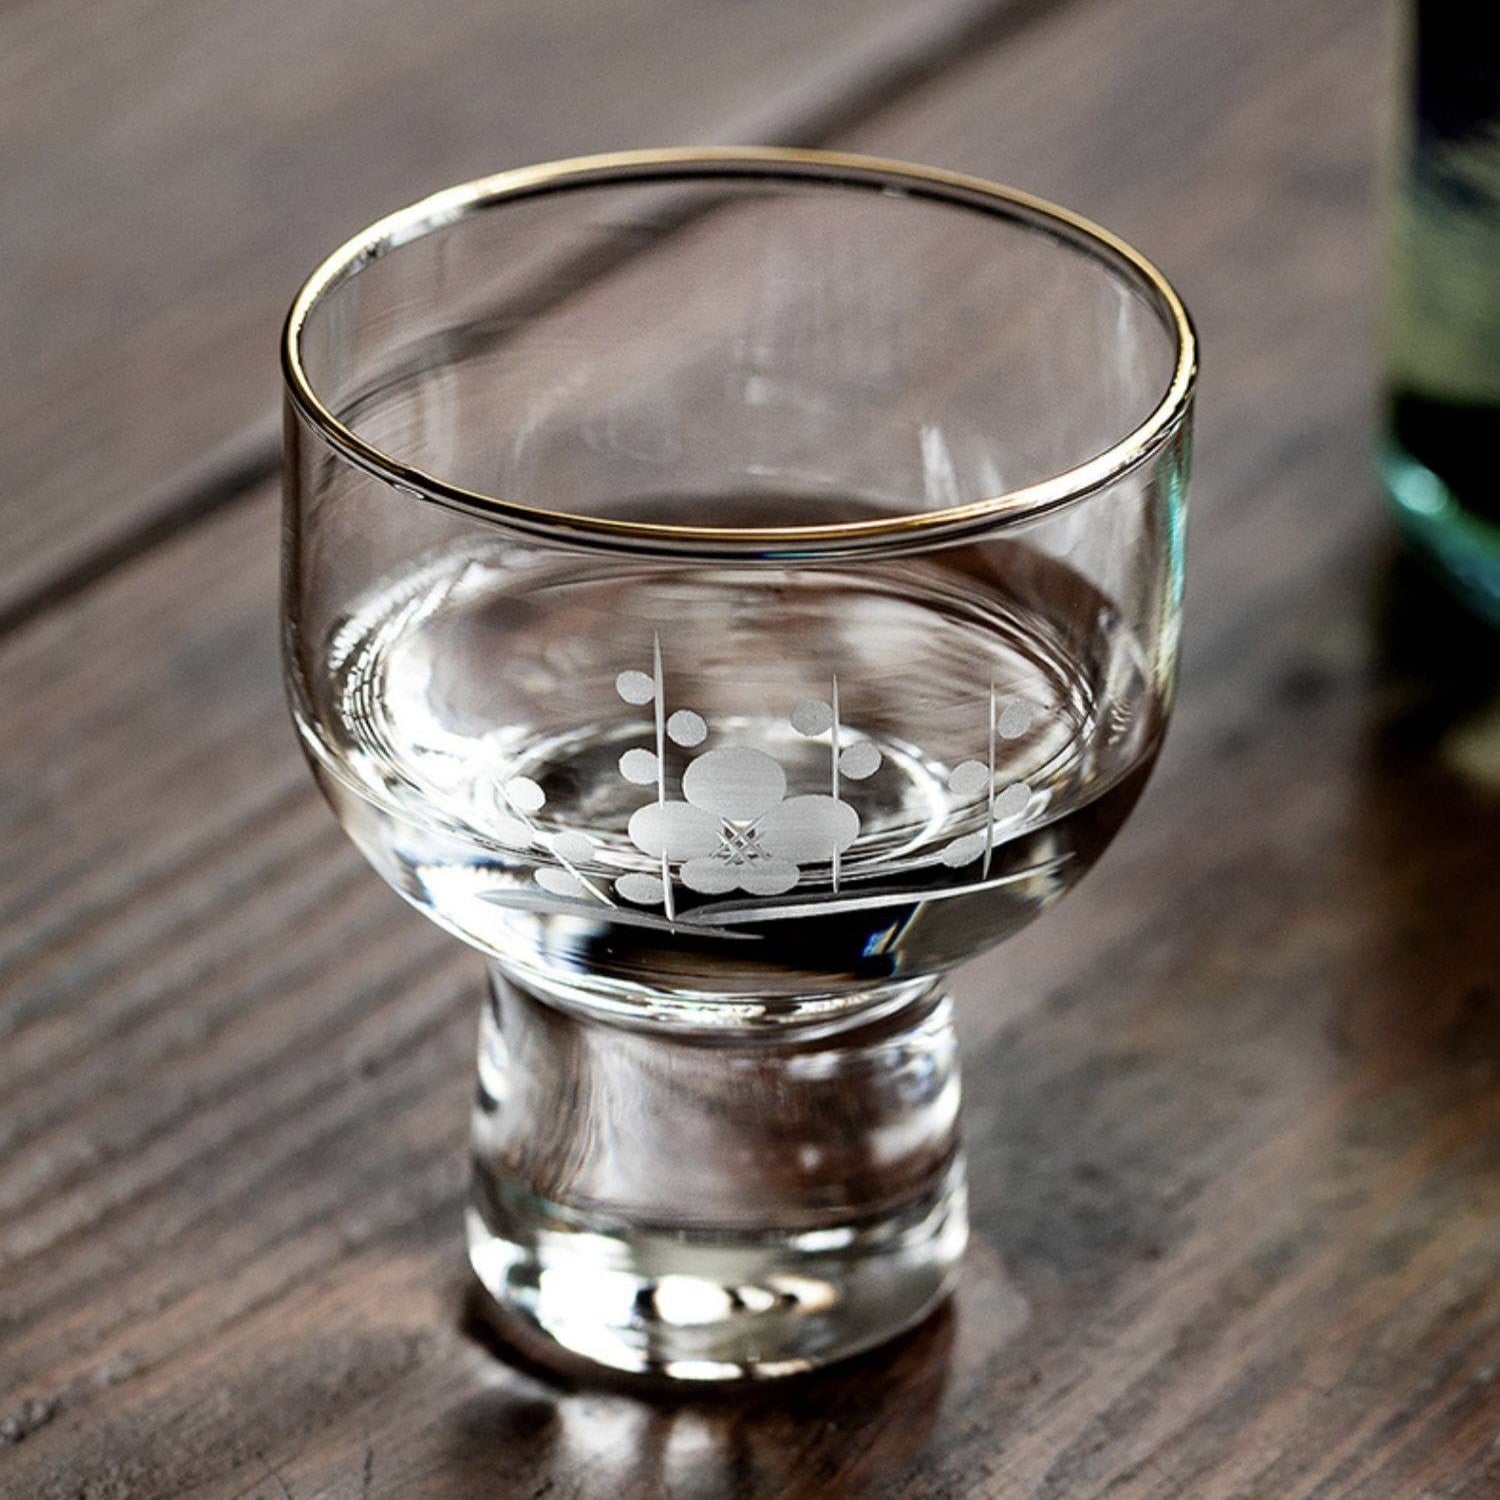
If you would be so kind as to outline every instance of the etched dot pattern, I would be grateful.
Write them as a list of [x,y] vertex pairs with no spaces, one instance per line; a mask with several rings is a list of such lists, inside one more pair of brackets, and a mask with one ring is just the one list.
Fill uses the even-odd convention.
[[1010,821],[1024,814],[1029,808],[1033,794],[1030,786],[1023,782],[1014,782],[1006,787],[996,798],[994,806],[994,816],[996,821]]
[[707,735],[707,725],[702,716],[690,710],[680,710],[673,713],[667,721],[666,730],[669,737],[675,744],[685,747],[693,747],[703,742]]
[[545,805],[546,799],[545,794],[539,784],[529,777],[517,776],[506,782],[504,790],[507,801],[519,812],[530,814],[538,812]]
[[806,737],[814,737],[830,730],[833,723],[833,712],[830,704],[821,700],[808,700],[797,706],[789,717],[794,730]]
[[649,785],[655,782],[658,772],[658,758],[653,752],[640,748],[633,748],[624,752],[619,761],[619,769],[625,779],[637,785]]
[[626,670],[618,674],[615,681],[617,693],[625,702],[637,705],[643,705],[652,701],[655,694],[655,684],[651,675],[639,670]]
[[881,752],[871,741],[865,740],[854,743],[843,751],[839,758],[840,772],[852,780],[864,780],[874,774],[881,764]]
[[991,774],[986,764],[976,760],[968,760],[955,767],[948,779],[948,787],[955,795],[963,797],[974,797],[987,790]]
[[964,836],[949,844],[941,853],[942,862],[951,867],[959,867],[981,858],[986,846],[986,835],[981,832]]
[[1034,716],[1032,706],[1024,701],[1016,700],[1007,704],[998,717],[997,730],[1000,737],[1007,740],[1012,740],[1022,737],[1030,727]]

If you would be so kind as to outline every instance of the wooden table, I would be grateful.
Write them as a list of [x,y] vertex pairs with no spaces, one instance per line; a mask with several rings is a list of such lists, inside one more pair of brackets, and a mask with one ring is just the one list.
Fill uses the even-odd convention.
[[[0,1494],[10,1500],[147,1497],[1017,1497],[1475,1497],[1500,1494],[1500,655],[1402,569],[1370,475],[1376,114],[1384,80],[1383,12],[1373,0],[618,0],[590,6],[468,0],[14,0],[0,11],[0,828]],[[299,276],[347,231],[433,186],[517,162],[612,145],[738,139],[840,144],[984,173],[1068,202],[1131,237],[1172,274],[1197,314],[1205,347],[1182,698],[1164,759],[1138,812],[1096,875],[1025,935],[960,975],[976,1237],[955,1305],[888,1353],[750,1397],[652,1402],[564,1387],[495,1358],[469,1316],[459,1227],[479,964],[391,897],[343,839],[300,763],[282,704],[275,647],[275,327]]]

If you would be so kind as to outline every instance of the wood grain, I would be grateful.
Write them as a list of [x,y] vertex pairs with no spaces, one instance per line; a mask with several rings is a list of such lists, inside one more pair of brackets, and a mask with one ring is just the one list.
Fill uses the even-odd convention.
[[815,138],[945,57],[1040,7],[1037,0],[822,0],[814,6],[787,0],[620,0],[583,9],[536,0],[426,5],[407,0],[110,0],[32,0],[0,11],[0,350],[0,521],[0,620],[25,616],[273,470],[277,444],[275,330],[298,282],[333,246],[376,216],[443,185],[535,160],[617,147],[715,140]]
[[951,68],[853,134],[848,142],[990,172],[1071,202],[1133,235],[1189,293],[1206,347],[1183,693],[1164,760],[1142,806],[1097,874],[1041,923],[959,977],[976,1241],[955,1307],[889,1353],[749,1398],[655,1403],[564,1387],[496,1358],[467,1315],[458,1223],[478,964],[395,903],[345,845],[298,763],[275,675],[274,501],[269,488],[81,592],[0,648],[0,811],[9,855],[0,884],[0,1496],[17,1497],[911,1496],[1144,1497],[1479,1497],[1495,1493],[1500,1389],[1500,945],[1494,853],[1500,828],[1500,681],[1488,646],[1397,568],[1367,473],[1374,120],[1382,53],[1378,10],[1359,0],[1111,0],[1058,13]]

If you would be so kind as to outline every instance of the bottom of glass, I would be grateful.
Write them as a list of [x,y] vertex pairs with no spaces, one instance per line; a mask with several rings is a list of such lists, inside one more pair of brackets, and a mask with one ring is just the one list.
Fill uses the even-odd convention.
[[676,1381],[734,1382],[794,1375],[866,1351],[913,1326],[938,1306],[950,1291],[967,1239],[966,1191],[961,1158],[955,1156],[933,1190],[878,1219],[797,1233],[686,1234],[628,1227],[479,1178],[468,1216],[469,1254],[478,1279],[494,1302],[498,1326],[522,1352],[551,1364],[582,1361],[617,1372]]
[[944,1296],[966,1240],[965,1196],[958,1144],[959,1079],[951,1002],[933,980],[871,992],[868,1004],[812,1011],[803,1023],[686,1025],[675,1010],[655,1022],[657,993],[643,989],[626,1016],[586,1004],[575,990],[545,993],[496,967],[481,1027],[469,1231],[471,1260],[513,1343],[550,1363],[585,1361],[617,1371],[676,1380],[734,1381],[796,1373],[864,1350],[914,1324]]

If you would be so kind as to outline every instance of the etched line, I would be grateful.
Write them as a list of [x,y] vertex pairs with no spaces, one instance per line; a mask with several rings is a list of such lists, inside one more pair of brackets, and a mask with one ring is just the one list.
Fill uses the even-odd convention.
[[586,875],[571,861],[554,847],[552,851],[554,855],[565,868],[579,883],[586,890],[607,906],[614,909],[617,903],[603,888]]
[[[666,725],[664,679],[659,630],[653,633],[653,693],[657,766],[658,805],[665,810],[666,804],[666,778],[665,765],[666,743]],[[661,874],[665,913],[669,921],[675,920],[675,900],[665,844],[661,856]]]
[[988,779],[985,843],[982,866],[982,878],[988,878],[993,853],[994,841],[995,786],[997,721],[997,696],[993,679],[989,688],[988,738],[988,753],[987,757]]
[[[838,679],[836,673],[832,676],[831,691],[831,792],[836,803],[840,794],[840,712]],[[837,893],[839,889],[841,869],[839,848],[835,840],[832,853],[831,872],[833,893]]]

